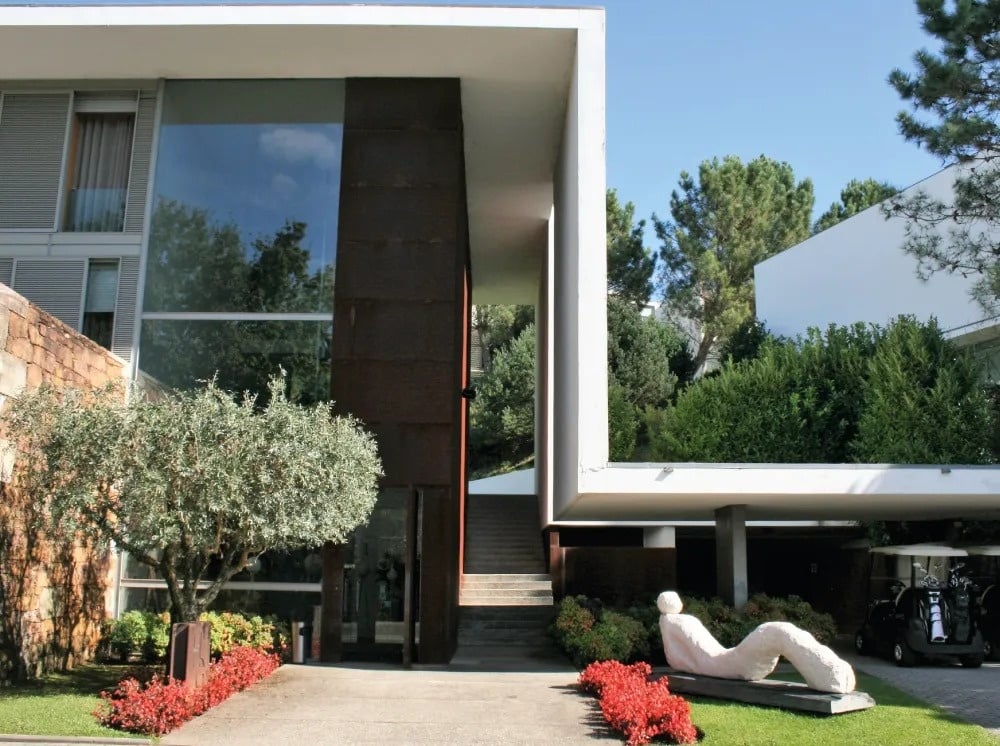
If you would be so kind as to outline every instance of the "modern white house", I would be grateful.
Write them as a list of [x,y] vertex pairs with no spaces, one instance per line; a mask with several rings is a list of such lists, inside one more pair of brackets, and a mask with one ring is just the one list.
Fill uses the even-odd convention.
[[[883,324],[900,315],[911,315],[922,320],[936,318],[945,335],[961,345],[982,345],[1000,337],[1000,320],[986,312],[970,295],[976,277],[938,271],[925,280],[918,276],[917,259],[901,250],[906,239],[907,219],[900,217],[887,218],[878,204],[760,263],[755,269],[755,291],[758,318],[776,334],[788,336],[802,335],[809,327],[824,328],[830,324],[846,325],[860,321]],[[935,199],[950,200],[957,167],[952,165],[904,190],[904,196],[922,192]],[[946,238],[951,226],[945,222],[937,230]]]
[[[475,582],[468,555],[474,544],[493,553],[493,545],[470,529],[465,454],[471,303],[533,304],[538,331],[533,537],[540,561],[544,537],[550,574],[565,574],[572,549],[588,549],[576,573],[593,578],[618,571],[650,590],[686,562],[675,547],[676,527],[697,526],[715,532],[714,564],[720,592],[736,602],[747,597],[746,526],[806,528],[863,518],[942,515],[944,494],[969,514],[995,515],[1000,478],[992,469],[609,463],[607,410],[605,192],[605,18],[603,9],[332,5],[35,6],[0,6],[0,280],[128,361],[132,375],[179,387],[213,375],[230,387],[256,389],[279,364],[289,370],[292,393],[306,401],[329,398],[364,421],[378,438],[386,475],[376,514],[348,548],[329,547],[305,557],[272,557],[230,586],[233,595],[252,589],[265,610],[322,605],[323,658],[334,659],[349,646],[401,645],[427,663],[449,661],[457,646],[463,585]],[[123,597],[154,601],[161,583],[124,562]],[[800,286],[808,271],[793,265],[772,283],[763,268],[759,288]],[[600,565],[620,549],[616,566]]]

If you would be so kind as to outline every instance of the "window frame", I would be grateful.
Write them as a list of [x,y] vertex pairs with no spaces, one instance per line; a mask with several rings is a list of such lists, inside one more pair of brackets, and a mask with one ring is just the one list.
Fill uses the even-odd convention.
[[65,95],[69,97],[61,154],[60,175],[52,224],[50,228],[27,227],[23,228],[0,228],[0,235],[32,234],[37,235],[117,236],[129,234],[125,231],[126,214],[122,230],[111,232],[68,231],[64,229],[70,180],[70,152],[76,127],[77,99],[79,94],[105,93],[110,97],[116,94],[131,94],[130,100],[109,101],[102,104],[87,104],[83,113],[131,113],[133,117],[133,127],[129,158],[128,181],[126,188],[126,206],[132,189],[132,166],[135,153],[135,142],[138,129],[139,104],[146,81],[138,81],[125,87],[118,81],[118,88],[114,84],[92,88],[61,86],[25,86],[11,85],[0,89],[0,119],[3,115],[4,99],[7,95]]
[[[70,106],[63,152],[63,164],[54,233],[81,235],[117,235],[126,233],[127,206],[132,184],[132,169],[135,147],[140,89],[127,89],[99,91],[74,90],[70,90]],[[118,231],[86,231],[68,230],[70,194],[77,167],[81,128],[79,114],[105,115],[122,114],[131,114],[132,130],[129,151],[122,226]],[[107,94],[108,101],[86,101],[78,94]],[[114,98],[114,94],[133,94],[131,99]]]

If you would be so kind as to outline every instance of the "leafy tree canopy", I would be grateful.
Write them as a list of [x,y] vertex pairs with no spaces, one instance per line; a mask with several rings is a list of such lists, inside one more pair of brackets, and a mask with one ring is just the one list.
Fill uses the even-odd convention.
[[607,271],[608,292],[640,308],[647,304],[653,292],[652,279],[655,267],[655,256],[643,245],[644,219],[635,224],[635,206],[632,202],[620,203],[616,190],[608,189],[606,196]]
[[814,198],[810,180],[796,181],[790,165],[761,156],[745,164],[737,157],[729,156],[702,163],[696,178],[683,171],[678,190],[672,193],[670,204],[672,220],[652,219],[660,242],[666,302],[678,313],[699,323],[702,335],[693,358],[698,367],[702,366],[715,346],[724,342],[739,327],[754,317],[753,273],[755,264],[809,237],[810,219]]
[[[20,465],[17,483],[45,505],[54,525],[116,543],[138,561],[153,567],[166,582],[174,621],[193,621],[219,593],[223,584],[265,551],[302,549],[346,541],[353,530],[367,520],[374,506],[381,468],[374,439],[352,418],[334,416],[329,405],[302,407],[286,400],[281,376],[271,379],[267,404],[262,407],[253,396],[237,399],[211,382],[196,390],[146,397],[134,391],[127,399],[113,387],[92,393],[41,387],[8,404],[2,418],[7,431],[19,434]],[[198,581],[210,581],[208,588],[199,591]]]
[[832,204],[820,217],[813,226],[813,233],[818,233],[846,219],[888,199],[898,193],[899,189],[886,182],[881,182],[870,178],[862,180],[852,179],[842,190],[840,194],[840,201]]
[[909,221],[905,250],[916,258],[921,277],[940,271],[978,277],[972,294],[988,311],[996,311],[1000,294],[1000,176],[994,160],[1000,155],[1000,18],[1000,0],[916,0],[924,30],[939,43],[938,51],[919,50],[914,57],[915,72],[911,74],[896,68],[889,76],[889,82],[912,109],[896,115],[901,135],[949,163],[963,164],[956,172],[952,199],[939,199],[921,191],[892,200],[885,214],[906,217]]
[[535,418],[534,411],[536,337],[534,324],[529,324],[511,343],[497,352],[491,365],[477,383],[477,395],[470,408],[470,420],[474,450],[474,469],[478,471],[493,465],[512,464],[529,457],[533,451]]
[[755,358],[736,363],[727,360],[719,374],[696,381],[679,394],[674,406],[646,417],[654,452],[659,459],[678,461],[770,463],[893,463],[912,464],[987,463],[993,460],[994,415],[980,378],[980,367],[972,357],[946,340],[935,322],[924,324],[903,316],[885,329],[861,324],[810,331],[806,337],[792,341],[766,340]]

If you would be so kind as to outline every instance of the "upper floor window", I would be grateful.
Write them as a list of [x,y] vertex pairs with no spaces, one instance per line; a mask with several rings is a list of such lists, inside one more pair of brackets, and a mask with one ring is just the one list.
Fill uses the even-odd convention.
[[150,90],[33,92],[0,90],[0,230],[57,231],[141,234],[147,184],[156,96]]
[[124,224],[135,117],[134,113],[78,112],[74,121],[69,162],[67,203],[64,231],[119,232],[123,230]]

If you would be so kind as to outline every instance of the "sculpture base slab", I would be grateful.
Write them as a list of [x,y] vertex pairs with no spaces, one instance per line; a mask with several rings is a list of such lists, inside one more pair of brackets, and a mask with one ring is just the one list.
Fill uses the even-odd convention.
[[710,677],[667,669],[666,674],[669,680],[669,688],[672,693],[722,699],[789,710],[826,715],[833,715],[868,709],[877,703],[869,694],[857,691],[846,694],[827,693],[814,690],[801,683],[767,679],[753,682]]

